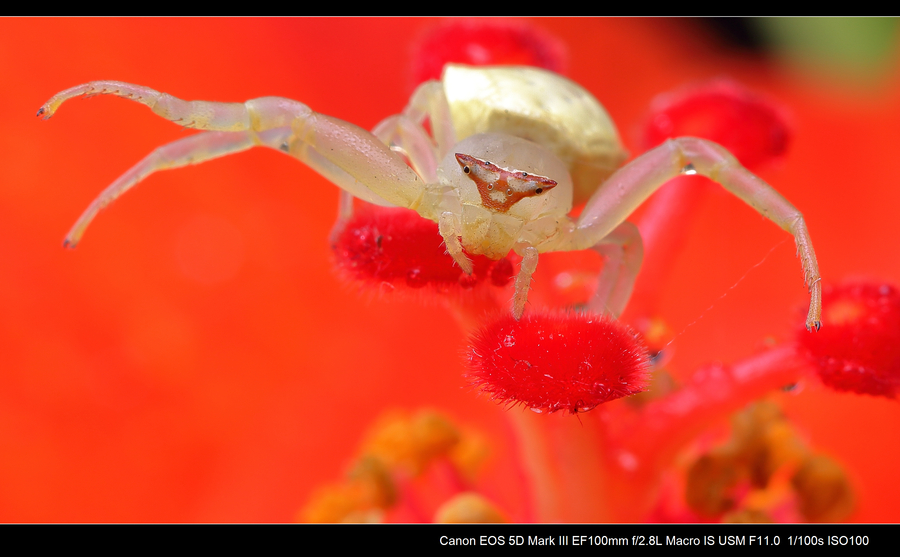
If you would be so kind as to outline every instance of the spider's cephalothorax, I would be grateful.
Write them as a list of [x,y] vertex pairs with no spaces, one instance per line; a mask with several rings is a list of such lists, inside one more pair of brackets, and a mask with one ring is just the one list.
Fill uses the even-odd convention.
[[[440,81],[427,81],[415,91],[403,113],[386,118],[371,133],[352,124],[315,112],[301,102],[269,96],[240,103],[188,102],[147,87],[112,81],[95,81],[60,92],[43,105],[37,114],[47,119],[70,97],[109,93],[148,105],[156,114],[180,124],[205,131],[158,148],[110,186],[89,206],[67,236],[66,245],[75,246],[95,213],[154,171],[197,163],[258,146],[266,146],[301,160],[343,190],[341,220],[349,218],[353,196],[375,204],[407,207],[436,222],[448,252],[466,273],[473,271],[466,252],[500,260],[512,249],[522,257],[511,310],[516,319],[522,315],[539,252],[594,249],[608,257],[591,308],[617,316],[625,308],[644,253],[638,230],[624,219],[663,183],[687,170],[709,177],[794,236],[811,300],[805,325],[818,329],[821,312],[821,285],[815,254],[802,214],[771,187],[740,165],[726,149],[710,141],[688,137],[671,139],[615,171],[626,156],[613,123],[597,100],[581,86],[552,72],[529,67],[472,67],[448,64]],[[570,218],[574,190],[589,200],[578,218]]]

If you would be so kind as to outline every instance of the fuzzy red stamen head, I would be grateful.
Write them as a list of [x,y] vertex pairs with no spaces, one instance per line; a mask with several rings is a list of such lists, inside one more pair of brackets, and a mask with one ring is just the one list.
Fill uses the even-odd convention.
[[825,289],[823,295],[822,329],[814,334],[803,331],[798,337],[799,344],[817,368],[821,381],[835,390],[895,398],[900,390],[900,291],[891,285],[865,284],[849,284]]
[[790,129],[785,111],[775,103],[753,93],[733,81],[722,79],[691,86],[659,96],[652,103],[649,118],[644,128],[643,147],[647,149],[657,146],[668,138],[683,136],[699,137],[719,143],[731,152],[745,166],[752,170],[776,160],[786,152],[790,137]]
[[473,256],[473,275],[466,275],[446,252],[436,223],[422,218],[413,211],[396,208],[367,207],[356,211],[335,239],[334,247],[335,263],[340,273],[351,280],[383,291],[386,284],[399,291],[428,290],[444,293],[465,291],[486,282],[499,287],[505,286],[512,278],[513,268],[508,259],[493,261],[483,256]]
[[413,76],[416,85],[430,79],[440,79],[443,67],[448,63],[459,63],[479,66],[488,65],[523,65],[539,67],[559,73],[563,71],[565,49],[559,40],[526,21],[467,18],[447,21],[430,30],[414,47]]
[[508,405],[521,404],[537,412],[568,411],[572,413],[587,411],[605,402],[642,392],[647,385],[649,360],[646,349],[634,333],[623,325],[612,319],[595,315],[565,312],[525,314],[518,322],[509,313],[483,327],[470,341],[468,352],[469,378],[473,384],[496,400]]

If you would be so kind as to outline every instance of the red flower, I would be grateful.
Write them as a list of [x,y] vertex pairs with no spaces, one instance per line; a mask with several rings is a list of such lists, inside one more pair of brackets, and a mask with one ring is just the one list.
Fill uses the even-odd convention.
[[[43,124],[34,119],[35,110],[50,94],[90,79],[122,78],[187,98],[238,101],[271,94],[300,99],[315,109],[368,128],[401,109],[408,97],[408,48],[431,20],[191,20],[50,20],[2,20],[0,31],[13,49],[0,62],[13,84],[0,93],[8,120],[0,194],[3,266],[0,270],[0,332],[2,486],[0,520],[14,521],[290,521],[303,500],[340,471],[364,430],[387,407],[437,406],[474,424],[490,439],[494,458],[482,476],[506,509],[526,508],[517,475],[522,464],[505,435],[507,417],[544,419],[542,427],[564,429],[555,439],[589,434],[593,412],[578,417],[504,413],[464,388],[458,352],[465,338],[443,308],[393,300],[366,300],[333,276],[328,241],[337,199],[336,189],[300,164],[263,149],[155,176],[101,215],[76,252],[62,251],[61,239],[79,213],[103,187],[156,147],[187,134],[141,107],[108,97],[87,100]],[[733,54],[678,21],[559,19],[537,23],[564,41],[569,57],[568,75],[603,101],[633,152],[639,152],[634,131],[655,94],[724,74],[788,105],[797,125],[788,161],[764,176],[807,217],[826,282],[856,274],[900,284],[896,247],[899,168],[892,153],[900,113],[894,73],[875,92],[848,91],[843,85],[808,80],[782,66]],[[638,289],[653,292],[655,309],[678,334],[670,369],[679,380],[709,361],[740,362],[769,337],[788,337],[794,323],[786,309],[804,301],[793,250],[785,245],[766,255],[785,235],[727,195],[713,196],[687,226],[686,246],[668,275]],[[900,419],[896,401],[807,388],[800,396],[780,395],[786,413],[816,448],[837,458],[851,475],[857,498],[856,521],[898,521],[900,452],[883,437]],[[542,259],[535,277],[536,288],[549,286],[560,269],[600,267],[591,253]],[[542,493],[577,494],[579,489],[554,476]]]

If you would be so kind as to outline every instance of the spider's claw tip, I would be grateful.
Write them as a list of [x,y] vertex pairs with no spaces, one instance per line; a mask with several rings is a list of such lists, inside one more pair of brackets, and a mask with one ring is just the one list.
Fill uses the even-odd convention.
[[66,238],[63,243],[63,247],[69,249],[73,249],[77,246],[77,242],[68,238]]

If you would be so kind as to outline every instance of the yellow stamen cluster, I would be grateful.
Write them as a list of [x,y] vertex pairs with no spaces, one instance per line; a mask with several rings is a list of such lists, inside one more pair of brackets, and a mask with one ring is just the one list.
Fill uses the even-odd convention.
[[[360,455],[354,462],[343,482],[320,489],[297,517],[304,522],[381,522],[386,512],[403,503],[403,492],[401,485],[427,473],[430,467],[443,463],[464,483],[470,481],[487,453],[487,444],[477,436],[463,432],[446,417],[431,411],[421,411],[413,415],[394,413],[384,416],[374,427],[361,448]],[[436,512],[434,519],[440,522],[494,522],[502,520],[502,515],[489,503],[479,495],[463,490],[447,499]]]
[[686,502],[693,511],[706,517],[720,517],[727,522],[773,522],[772,512],[793,500],[801,517],[809,521],[838,521],[846,518],[852,510],[853,496],[848,479],[839,465],[829,458],[815,453],[799,440],[790,423],[774,403],[760,402],[733,417],[732,438],[725,444],[704,454],[691,465],[687,477]]

